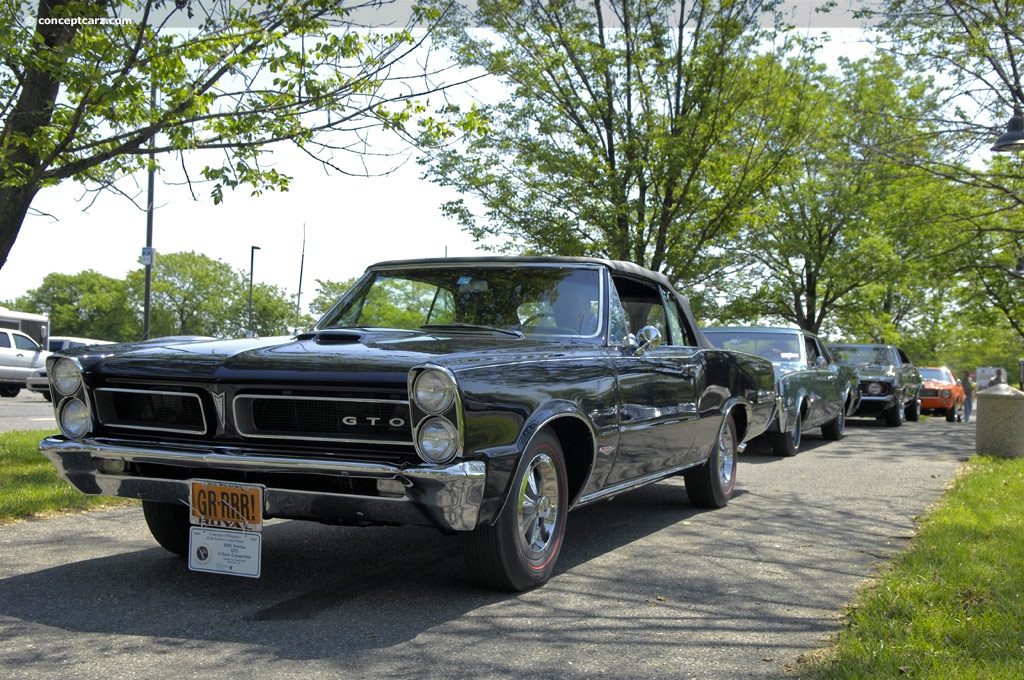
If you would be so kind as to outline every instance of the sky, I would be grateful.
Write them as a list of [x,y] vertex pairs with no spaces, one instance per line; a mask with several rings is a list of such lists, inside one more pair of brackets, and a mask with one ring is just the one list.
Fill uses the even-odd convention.
[[[410,160],[387,176],[357,177],[328,174],[307,156],[282,145],[271,152],[275,167],[294,178],[288,192],[268,192],[252,198],[247,187],[225,192],[225,201],[215,206],[209,195],[210,185],[198,185],[191,191],[180,183],[181,173],[172,169],[177,159],[164,159],[169,171],[156,178],[153,247],[159,254],[193,251],[224,262],[249,276],[251,256],[254,282],[275,285],[291,295],[300,293],[304,312],[317,292],[316,280],[339,282],[360,275],[369,265],[382,260],[429,257],[484,255],[484,250],[441,212],[442,202],[458,197],[454,192],[421,178],[422,168]],[[87,194],[81,185],[68,181],[39,193],[6,263],[0,271],[0,301],[12,300],[39,286],[49,272],[75,274],[89,269],[117,279],[140,267],[141,250],[146,244],[146,213],[126,198],[113,193]],[[826,58],[864,56],[868,51],[861,31],[844,27],[829,27],[833,39]],[[136,195],[136,203],[145,206],[145,175],[121,183],[122,190]]]
[[[295,177],[288,192],[268,192],[252,198],[248,187],[225,192],[225,200],[217,206],[209,196],[210,184],[195,187],[196,201],[187,187],[163,184],[158,175],[154,201],[153,246],[158,254],[193,251],[224,262],[248,275],[251,265],[254,282],[278,286],[290,294],[298,294],[301,267],[303,308],[315,297],[316,280],[340,281],[360,275],[368,265],[381,260],[423,257],[466,256],[481,253],[471,239],[441,213],[441,204],[456,194],[420,178],[421,168],[410,161],[388,176],[371,178],[329,175],[309,159],[285,147],[275,150],[276,166]],[[32,206],[41,213],[27,217],[6,264],[0,271],[0,300],[11,300],[40,285],[49,272],[72,274],[90,269],[117,279],[140,267],[140,257],[146,242],[146,213],[124,197],[108,192],[97,196],[85,193],[81,186],[69,182],[40,192]],[[139,191],[138,204],[145,205],[145,175],[137,183],[124,183],[126,190]],[[260,248],[253,256],[252,245]]]

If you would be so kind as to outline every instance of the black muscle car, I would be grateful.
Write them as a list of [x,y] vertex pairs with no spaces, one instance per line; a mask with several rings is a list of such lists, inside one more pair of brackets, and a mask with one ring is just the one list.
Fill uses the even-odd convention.
[[898,427],[905,421],[918,422],[921,411],[921,393],[923,381],[919,372],[903,350],[893,345],[869,344],[837,344],[829,347],[837,361],[856,370],[859,379],[860,405],[853,415],[883,419],[887,426]]
[[397,261],[375,264],[311,330],[290,338],[86,347],[52,357],[47,366],[60,435],[44,439],[39,446],[65,479],[85,493],[139,498],[151,533],[164,548],[187,557],[190,569],[258,577],[263,521],[277,517],[346,525],[413,524],[462,534],[469,573],[488,586],[515,591],[537,586],[550,578],[563,543],[567,511],[670,476],[682,474],[691,504],[724,507],[735,488],[737,454],[774,419],[777,400],[772,364],[755,356],[714,349],[698,330],[687,303],[663,276],[627,263],[594,259],[523,257]]

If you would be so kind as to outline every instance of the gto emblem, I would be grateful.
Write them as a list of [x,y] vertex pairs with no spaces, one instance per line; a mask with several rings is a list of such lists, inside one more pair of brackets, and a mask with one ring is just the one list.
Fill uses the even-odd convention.
[[[355,416],[346,416],[342,418],[342,424],[349,426],[356,426],[362,423],[372,426],[379,426],[384,419],[380,417],[365,417],[361,419]],[[391,418],[386,422],[390,427],[397,428],[401,428],[405,426],[405,420],[400,418]]]

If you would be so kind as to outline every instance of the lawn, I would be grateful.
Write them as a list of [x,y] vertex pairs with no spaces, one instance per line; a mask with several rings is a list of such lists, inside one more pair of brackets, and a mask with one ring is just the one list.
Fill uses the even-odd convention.
[[41,517],[133,502],[123,499],[82,494],[58,476],[52,463],[39,453],[37,446],[40,440],[51,433],[42,431],[0,433],[0,524],[31,517]]
[[921,520],[919,532],[910,546],[849,608],[846,627],[833,647],[809,656],[797,669],[799,677],[841,679],[908,678],[1011,680],[1021,679],[1024,666],[1024,508],[1024,459],[971,458],[954,485],[945,495],[937,508]]

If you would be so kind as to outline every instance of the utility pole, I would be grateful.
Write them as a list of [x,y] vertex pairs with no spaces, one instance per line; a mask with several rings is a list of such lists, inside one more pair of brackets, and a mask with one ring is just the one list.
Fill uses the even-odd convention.
[[253,327],[253,313],[252,302],[253,282],[254,260],[255,251],[260,249],[260,247],[253,245],[251,249],[250,278],[249,287],[248,316],[248,323],[246,337],[250,338],[254,336]]
[[[150,148],[149,152],[147,213],[146,228],[146,244],[142,253],[142,262],[145,268],[144,301],[144,312],[142,340],[148,340],[150,336],[151,299],[152,270],[154,261],[153,240],[154,208],[155,180],[155,132],[150,138]],[[156,87],[155,82],[151,82],[151,112],[156,110]]]

